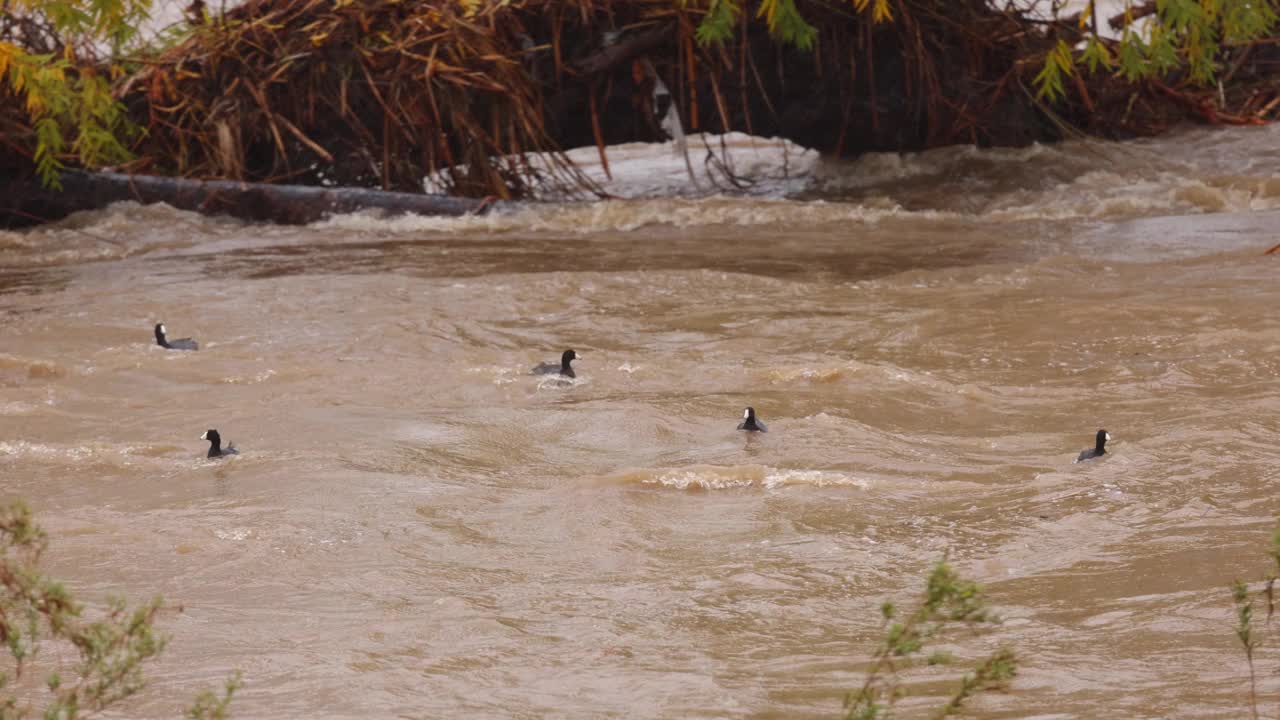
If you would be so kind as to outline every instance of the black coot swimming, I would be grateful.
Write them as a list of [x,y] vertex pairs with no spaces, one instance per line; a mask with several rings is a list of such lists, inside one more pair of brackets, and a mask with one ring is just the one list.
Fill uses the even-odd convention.
[[194,340],[190,338],[184,338],[172,340],[168,340],[166,336],[166,329],[163,323],[157,323],[154,331],[157,344],[164,348],[175,350],[198,350],[198,343]]
[[532,369],[532,374],[558,374],[566,377],[575,378],[576,376],[571,366],[571,361],[578,359],[578,355],[572,349],[564,351],[559,365],[547,362],[541,363]]
[[1107,441],[1111,439],[1109,433],[1104,429],[1099,429],[1096,434],[1096,444],[1094,448],[1081,451],[1075,462],[1080,462],[1100,457],[1106,454],[1105,445]]
[[239,454],[238,450],[234,448],[231,442],[228,442],[228,447],[224,448],[221,447],[221,437],[217,430],[213,429],[209,429],[202,435],[200,439],[210,441],[210,448],[206,457],[211,458]]
[[744,412],[744,420],[737,427],[738,430],[743,430],[751,432],[767,432],[767,428],[765,424],[757,420],[754,407],[747,407]]

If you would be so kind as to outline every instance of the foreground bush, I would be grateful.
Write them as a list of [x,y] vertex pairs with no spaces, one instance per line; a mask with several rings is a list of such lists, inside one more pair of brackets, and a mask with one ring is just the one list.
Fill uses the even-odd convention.
[[[41,573],[40,562],[49,540],[24,504],[15,502],[0,507],[0,639],[9,653],[0,663],[0,720],[38,716],[51,720],[69,720],[102,712],[144,689],[143,666],[162,652],[168,640],[155,629],[156,620],[164,605],[159,597],[131,608],[123,598],[111,598],[98,619],[90,620],[84,606],[76,601],[61,583]],[[239,684],[238,676],[228,680],[221,696],[205,690],[187,711],[188,717],[198,720],[228,717],[228,705]],[[33,675],[38,673],[47,692],[38,691]],[[75,662],[62,663],[47,658],[77,657]]]

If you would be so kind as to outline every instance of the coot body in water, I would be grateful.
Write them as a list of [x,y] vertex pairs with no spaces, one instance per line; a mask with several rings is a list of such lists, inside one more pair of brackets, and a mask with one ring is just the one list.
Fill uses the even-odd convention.
[[541,363],[532,369],[532,374],[558,374],[565,377],[575,378],[576,376],[570,362],[579,358],[573,349],[564,351],[559,365],[547,362]]
[[239,454],[237,449],[229,442],[226,448],[222,448],[220,435],[216,429],[209,429],[202,435],[200,439],[210,441],[210,448],[206,457],[213,458],[236,454]]
[[742,430],[750,432],[768,432],[765,423],[758,421],[753,407],[747,407],[744,412],[744,419],[737,427],[738,430]]
[[157,323],[155,327],[154,331],[157,344],[163,348],[175,350],[198,350],[198,343],[194,340],[190,338],[184,338],[172,340],[168,340],[166,336],[166,329],[163,323]]
[[1109,433],[1104,429],[1099,429],[1096,434],[1096,443],[1094,448],[1081,451],[1075,462],[1080,462],[1100,457],[1106,454],[1105,445],[1107,441],[1111,439]]

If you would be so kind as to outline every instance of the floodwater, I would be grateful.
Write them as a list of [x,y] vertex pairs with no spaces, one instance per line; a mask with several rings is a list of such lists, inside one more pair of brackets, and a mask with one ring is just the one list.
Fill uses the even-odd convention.
[[[1262,254],[1280,239],[1280,127],[1186,132],[1160,140],[1004,150],[961,148],[837,164],[763,145],[736,165],[750,179],[739,194],[718,191],[698,154],[696,191],[667,148],[617,147],[614,191],[634,199],[527,207],[469,219],[342,217],[307,227],[256,226],[153,207],[119,206],[23,233],[0,233],[0,474],[4,496],[27,498],[53,536],[48,567],[88,601],[161,594],[180,609],[162,618],[172,643],[122,717],[171,717],[197,689],[241,668],[247,684],[232,707],[243,718],[831,718],[878,641],[882,600],[906,603],[944,552],[962,573],[983,583],[1005,622],[989,635],[948,637],[959,664],[914,675],[913,694],[938,699],[964,662],[1001,643],[1020,654],[1020,673],[1008,690],[973,701],[974,717],[1240,718],[1247,714],[1248,670],[1233,634],[1230,581],[1262,578],[1275,514],[1280,403],[1280,257]],[[527,374],[568,347],[582,354],[573,383]],[[153,323],[202,342],[199,352],[167,352],[151,342]],[[211,462],[199,437],[212,427],[243,453]],[[1102,426],[1114,437],[1103,460],[1072,464]],[[1278,697],[1275,650],[1261,649],[1262,693]],[[749,404],[772,431],[750,438],[734,429]],[[754,140],[731,139],[748,156]]]

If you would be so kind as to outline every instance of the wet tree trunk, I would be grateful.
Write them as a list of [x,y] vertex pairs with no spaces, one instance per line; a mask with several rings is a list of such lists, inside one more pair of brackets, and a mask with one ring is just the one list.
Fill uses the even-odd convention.
[[102,208],[114,202],[130,200],[145,204],[164,202],[176,208],[210,214],[224,214],[248,220],[293,224],[312,223],[328,215],[373,208],[391,214],[415,213],[424,215],[455,216],[484,212],[492,202],[485,200],[364,189],[277,185],[229,181],[206,181],[113,173],[66,172],[62,176],[63,190],[44,189],[32,178],[0,183],[0,227],[21,227],[62,218],[73,212]]

